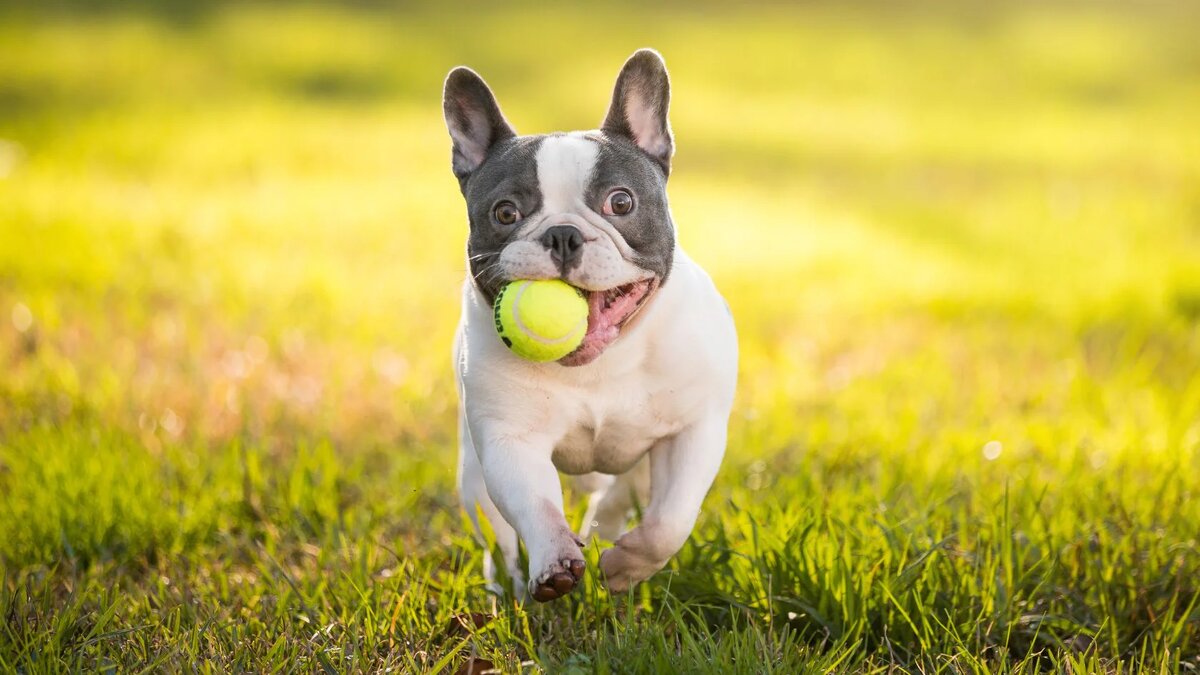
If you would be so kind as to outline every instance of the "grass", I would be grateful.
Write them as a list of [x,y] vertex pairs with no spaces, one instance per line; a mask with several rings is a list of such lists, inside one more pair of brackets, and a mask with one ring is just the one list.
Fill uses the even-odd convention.
[[[1056,4],[792,7],[553,8],[451,10],[237,4],[208,6],[103,3],[2,8],[0,39],[0,671],[455,671],[478,657],[507,672],[1193,672],[1200,668],[1200,164],[1197,11],[1184,5]],[[742,338],[742,373],[727,459],[691,540],[669,568],[625,597],[609,597],[591,576],[567,601],[525,608],[487,595],[454,488],[454,396],[449,361],[466,232],[438,102],[441,77],[460,62],[483,71],[518,129],[531,132],[596,125],[622,58],[644,44],[658,47],[672,68],[678,153],[670,191],[683,245],[711,272],[732,306]]]

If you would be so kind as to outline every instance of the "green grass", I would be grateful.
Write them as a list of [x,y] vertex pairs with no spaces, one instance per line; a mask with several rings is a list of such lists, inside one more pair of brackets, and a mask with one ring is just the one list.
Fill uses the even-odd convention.
[[[546,8],[446,10],[237,5],[92,5],[0,11],[0,671],[454,671],[474,655],[507,672],[1193,672],[1200,669],[1200,120],[1200,13],[1185,4],[1054,4],[804,7]],[[674,77],[673,122],[679,146],[670,191],[682,242],[724,290],[740,327],[743,366],[726,461],[691,540],[666,570],[625,597],[610,598],[592,576],[566,601],[523,608],[485,594],[476,545],[454,498],[454,398],[449,352],[464,264],[465,219],[440,115],[440,79],[459,62],[482,71],[518,130],[536,132],[598,124],[622,58],[645,44],[664,52]],[[456,629],[453,619],[473,612],[482,626]],[[583,517],[576,494],[568,518]]]

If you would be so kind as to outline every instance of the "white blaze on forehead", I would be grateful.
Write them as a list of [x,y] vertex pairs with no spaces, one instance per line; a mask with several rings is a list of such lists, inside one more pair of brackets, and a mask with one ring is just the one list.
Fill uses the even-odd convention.
[[536,153],[536,166],[544,213],[560,213],[574,210],[583,203],[584,195],[597,160],[599,148],[597,143],[580,135],[570,135],[545,138]]

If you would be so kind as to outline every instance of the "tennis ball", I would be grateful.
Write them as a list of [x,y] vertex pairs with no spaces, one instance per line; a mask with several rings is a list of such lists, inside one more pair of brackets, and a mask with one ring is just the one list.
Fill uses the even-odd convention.
[[503,342],[517,355],[534,362],[547,362],[559,359],[575,350],[581,343],[587,330],[588,304],[581,292],[561,280],[521,280],[510,282],[501,289],[494,302],[494,315],[496,331]]

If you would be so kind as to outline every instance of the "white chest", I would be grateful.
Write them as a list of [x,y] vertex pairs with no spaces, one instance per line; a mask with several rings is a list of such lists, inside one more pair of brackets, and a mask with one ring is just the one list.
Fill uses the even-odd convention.
[[677,249],[673,275],[644,314],[636,330],[622,336],[596,362],[579,368],[523,362],[509,352],[495,336],[489,307],[475,296],[470,285],[465,286],[462,348],[457,360],[466,421],[481,457],[493,447],[517,448],[530,453],[550,452],[553,465],[563,473],[578,475],[593,472],[621,475],[633,467],[657,442],[675,436],[713,413],[727,417],[736,381],[737,347],[733,324],[727,307],[706,276]]
[[686,425],[675,401],[665,396],[644,391],[624,391],[597,401],[581,402],[577,413],[564,434],[555,444],[552,459],[555,466],[564,473],[576,475],[595,471],[610,474],[619,474],[627,471],[659,440],[677,434]]

